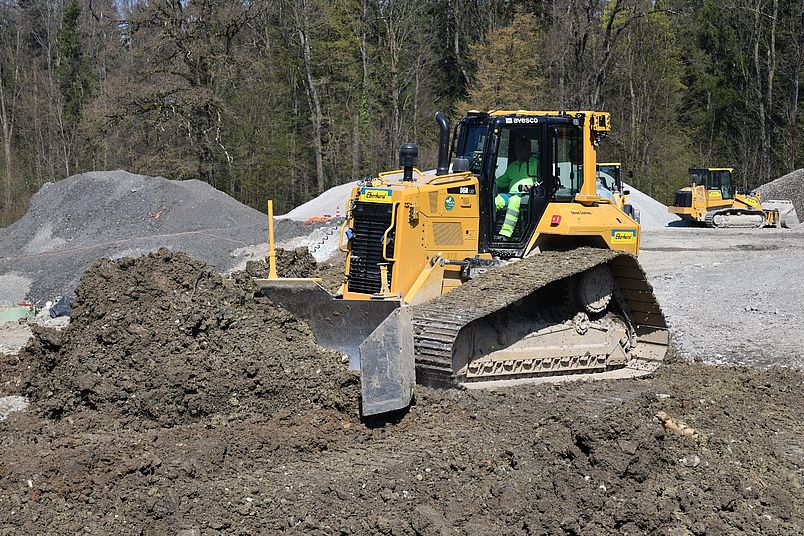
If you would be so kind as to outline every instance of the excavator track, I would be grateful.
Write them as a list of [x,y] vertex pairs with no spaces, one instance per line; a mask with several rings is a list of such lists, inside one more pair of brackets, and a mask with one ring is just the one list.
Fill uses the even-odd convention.
[[[493,270],[428,303],[412,307],[413,343],[417,383],[435,387],[487,387],[506,381],[554,381],[563,379],[632,377],[652,372],[660,365],[668,345],[667,325],[644,273],[633,256],[609,250],[582,248],[564,252],[544,252]],[[590,318],[580,310],[569,306],[566,297],[578,276],[601,265],[607,266],[613,276],[614,290],[606,312]],[[537,336],[535,347],[522,347],[522,341]],[[507,341],[499,335],[499,329],[513,331]],[[527,322],[523,324],[523,314],[528,314]]]
[[704,223],[707,227],[714,228],[760,228],[764,226],[766,219],[763,211],[757,210],[726,208],[725,209],[713,210],[706,213]]

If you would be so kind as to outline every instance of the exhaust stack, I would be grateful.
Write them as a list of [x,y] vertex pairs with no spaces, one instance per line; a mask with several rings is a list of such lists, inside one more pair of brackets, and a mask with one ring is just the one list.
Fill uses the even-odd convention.
[[449,120],[441,111],[435,113],[435,119],[438,124],[440,129],[439,146],[438,165],[436,175],[444,175],[449,173],[449,133]]

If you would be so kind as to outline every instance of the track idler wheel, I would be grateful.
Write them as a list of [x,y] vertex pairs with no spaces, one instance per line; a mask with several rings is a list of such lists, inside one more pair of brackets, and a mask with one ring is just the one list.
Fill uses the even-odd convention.
[[614,290],[614,279],[609,268],[604,265],[600,265],[581,274],[578,278],[576,289],[576,296],[581,307],[589,314],[598,314],[604,312],[611,301]]

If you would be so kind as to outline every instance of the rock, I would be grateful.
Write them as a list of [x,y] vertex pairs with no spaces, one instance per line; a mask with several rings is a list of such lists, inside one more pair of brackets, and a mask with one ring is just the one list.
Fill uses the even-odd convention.
[[701,462],[700,456],[695,455],[690,455],[683,457],[678,461],[687,467],[694,468],[698,466]]

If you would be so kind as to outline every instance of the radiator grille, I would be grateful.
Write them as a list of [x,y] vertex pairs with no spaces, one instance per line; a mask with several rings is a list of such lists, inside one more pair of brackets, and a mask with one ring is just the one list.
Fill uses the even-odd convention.
[[692,207],[692,192],[686,191],[680,191],[675,193],[674,206],[679,207]]
[[[352,230],[354,234],[351,245],[350,264],[348,279],[348,290],[352,292],[371,294],[379,292],[381,288],[379,264],[385,262],[382,255],[382,242],[384,233],[391,223],[393,209],[394,205],[386,203],[366,203],[358,202],[353,212],[353,225]],[[395,230],[390,230],[388,237],[386,256],[393,257]],[[390,287],[393,265],[388,267],[388,283]]]
[[462,233],[462,227],[460,222],[433,222],[433,234],[434,244],[437,246],[460,246],[463,244]]

